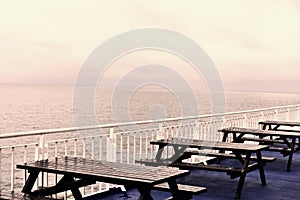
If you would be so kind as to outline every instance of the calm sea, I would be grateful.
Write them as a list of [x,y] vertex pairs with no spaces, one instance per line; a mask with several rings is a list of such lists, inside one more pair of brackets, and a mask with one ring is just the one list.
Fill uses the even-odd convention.
[[[0,85],[1,94],[0,119],[0,133],[4,133],[20,131],[25,131],[54,128],[69,127],[75,126],[74,122],[73,97],[73,87],[67,87],[29,86],[27,85]],[[113,99],[115,98],[110,91],[99,91],[95,93],[95,111],[99,124],[117,122],[116,118],[119,112],[125,113],[130,121],[154,119],[168,117],[179,117],[182,111],[180,101],[177,97],[185,94],[174,94],[165,90],[147,89],[132,92],[129,99]],[[237,111],[262,108],[285,105],[300,104],[300,94],[278,93],[237,92],[226,92],[226,96],[225,107],[226,111]],[[211,102],[209,93],[201,92],[197,95],[199,106],[198,114],[206,114],[211,112]]]

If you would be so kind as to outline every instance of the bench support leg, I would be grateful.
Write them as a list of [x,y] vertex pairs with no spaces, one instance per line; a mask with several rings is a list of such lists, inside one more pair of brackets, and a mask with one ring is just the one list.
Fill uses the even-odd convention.
[[175,179],[171,180],[169,180],[168,183],[170,189],[171,195],[172,193],[172,198],[167,199],[169,200],[171,199],[174,200],[188,200],[192,199],[192,195],[184,193],[179,191],[177,183]]
[[259,166],[259,170],[260,174],[261,182],[262,185],[266,185],[266,180],[264,170],[264,164],[262,158],[261,152],[259,151],[260,152],[256,152],[257,160],[257,162]]
[[156,155],[155,159],[158,161],[162,159],[162,154],[164,150],[164,148],[166,145],[165,144],[161,145],[160,143],[159,148]]
[[246,176],[245,168],[246,169],[247,169],[250,161],[251,155],[251,153],[248,153],[246,156],[243,167],[243,171],[240,177],[237,189],[235,195],[235,199],[240,199],[241,194],[244,184]]
[[293,138],[292,141],[291,146],[291,150],[288,160],[287,168],[286,171],[289,172],[290,172],[291,168],[291,166],[293,155],[295,148],[295,146],[296,138]]
[[150,187],[146,185],[145,187],[145,185],[141,185],[141,187],[136,188],[139,190],[140,194],[139,200],[154,200],[151,195],[150,192],[151,192],[151,188]]
[[22,190],[23,194],[24,193],[30,194],[35,182],[36,181],[38,176],[40,172],[39,170],[32,170],[28,173],[30,173],[29,177],[28,177]]
[[69,190],[71,190],[73,195],[76,200],[78,200],[82,199],[82,196],[79,190],[79,187],[82,187],[88,185],[94,184],[97,181],[90,179],[83,179],[75,180],[72,176],[66,175],[64,175],[62,179],[55,185],[54,186],[40,189],[33,192],[31,193],[33,194],[42,196],[46,196],[59,193],[59,192],[63,192]]

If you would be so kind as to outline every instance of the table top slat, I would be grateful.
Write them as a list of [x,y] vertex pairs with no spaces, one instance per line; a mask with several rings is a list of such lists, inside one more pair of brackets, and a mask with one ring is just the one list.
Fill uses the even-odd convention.
[[184,146],[192,148],[198,148],[220,150],[241,151],[252,151],[254,152],[260,150],[266,149],[269,147],[266,145],[249,144],[239,143],[233,143],[221,142],[202,140],[183,139],[173,138],[167,138],[169,139],[165,139],[154,141],[149,142],[154,145],[161,145],[180,146]]
[[265,121],[262,121],[258,123],[261,124],[272,125],[276,125],[291,126],[300,126],[300,122],[297,122],[293,121],[295,122],[281,121],[276,121],[269,120]]
[[78,158],[66,157],[68,158],[64,158],[48,161],[44,161],[30,162],[25,164],[21,164],[17,165],[17,168],[30,169],[40,169],[41,171],[45,171],[62,174],[70,173],[76,176],[89,176],[97,178],[97,177],[101,178],[102,177],[119,179],[133,181],[138,181],[148,183],[159,181],[173,177],[187,175],[190,173],[186,170],[182,170],[163,167],[154,167],[135,165],[115,163],[109,162],[105,162],[94,160],[89,160]]
[[254,135],[269,136],[274,136],[291,137],[300,137],[300,133],[298,132],[293,132],[279,131],[265,130],[257,129],[245,128],[235,127],[231,127],[229,128],[225,128],[221,130],[219,130],[219,132],[236,133],[250,134]]

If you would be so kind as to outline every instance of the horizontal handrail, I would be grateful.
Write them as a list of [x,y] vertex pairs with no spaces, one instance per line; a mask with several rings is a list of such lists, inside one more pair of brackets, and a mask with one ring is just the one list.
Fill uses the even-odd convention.
[[31,143],[29,144],[22,144],[14,145],[6,146],[2,146],[0,147],[1,151],[3,149],[15,148],[22,147],[26,147],[39,145],[39,143]]
[[295,104],[297,105],[279,106],[273,107],[260,109],[256,109],[241,111],[229,112],[223,113],[209,114],[193,116],[183,117],[169,118],[153,120],[136,121],[132,122],[115,123],[111,123],[100,125],[94,125],[78,127],[58,128],[52,129],[38,130],[22,132],[4,133],[0,134],[0,139],[14,138],[19,137],[29,136],[44,135],[56,133],[72,132],[74,131],[89,130],[105,128],[110,128],[126,126],[131,125],[137,125],[158,123],[162,123],[174,121],[186,120],[190,120],[203,118],[216,117],[222,117],[230,115],[241,114],[243,114],[253,112],[259,112],[271,110],[281,109],[293,107],[300,107],[300,104]]

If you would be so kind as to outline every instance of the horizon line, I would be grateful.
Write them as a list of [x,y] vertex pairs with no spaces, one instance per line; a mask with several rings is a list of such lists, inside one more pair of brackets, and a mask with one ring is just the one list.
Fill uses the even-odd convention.
[[[74,84],[50,84],[32,83],[1,83],[0,81],[0,86],[5,86],[3,85],[10,86],[28,86],[45,87],[74,87]],[[250,92],[267,93],[279,93],[296,94],[300,94],[300,91],[283,91],[261,90],[257,90],[249,89],[251,90],[232,89],[226,90],[225,88],[224,92]],[[87,84],[88,85],[79,85],[82,86],[92,86]],[[110,87],[107,85],[103,87]]]

